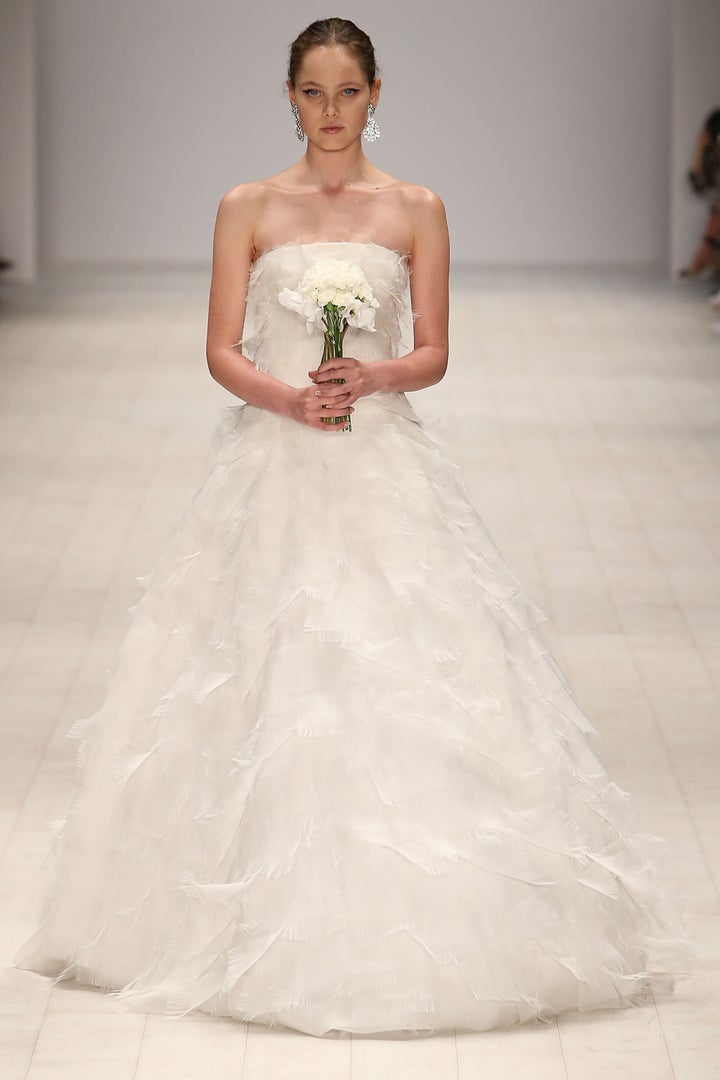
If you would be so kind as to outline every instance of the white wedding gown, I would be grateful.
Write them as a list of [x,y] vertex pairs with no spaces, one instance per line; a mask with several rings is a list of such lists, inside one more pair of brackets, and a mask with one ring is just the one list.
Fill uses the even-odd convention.
[[[377,393],[357,400],[351,432],[321,432],[246,403],[223,406],[213,441],[216,459],[147,578],[97,712],[67,733],[80,740],[76,791],[43,868],[38,928],[15,956],[15,966],[112,990],[123,1007],[180,1016],[193,1009],[309,1033],[480,1030],[551,1016],[566,1009],[616,1008],[649,1000],[650,989],[672,989],[694,954],[661,867],[668,848],[662,838],[639,834],[632,799],[611,780],[590,744],[593,733],[537,626],[546,617],[522,589],[472,507],[459,470],[402,393]],[[310,263],[332,256],[361,264],[379,301],[375,332],[349,330],[344,353],[369,360],[401,355],[409,321],[407,260],[374,243],[287,243],[261,254],[251,274],[243,350],[260,368],[299,388],[319,362],[323,340],[277,301],[283,287],[295,289]]]

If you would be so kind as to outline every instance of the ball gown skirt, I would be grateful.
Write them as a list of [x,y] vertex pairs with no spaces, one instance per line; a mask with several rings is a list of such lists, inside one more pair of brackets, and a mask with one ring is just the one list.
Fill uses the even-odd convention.
[[[14,966],[107,989],[124,1008],[180,1017],[193,1010],[311,1033],[482,1030],[578,1010],[627,1007],[651,1000],[651,990],[672,991],[695,954],[686,936],[685,912],[667,886],[668,843],[639,832],[632,798],[612,781],[591,745],[595,729],[580,709],[538,626],[546,618],[509,569],[473,507],[458,466],[401,392],[380,392],[358,399],[350,432],[321,432],[246,403],[221,407],[213,437],[213,464],[143,584],[96,713],[73,724],[67,735],[79,740],[76,788],[65,820],[55,822],[50,854],[39,871],[37,929],[16,954]],[[305,269],[322,258],[350,260],[362,266],[378,301],[375,332],[349,329],[344,354],[370,360],[403,355],[410,322],[407,258],[374,242],[294,243],[274,247],[258,257],[251,275],[242,350],[259,368],[299,388],[319,362],[323,339],[277,301],[282,288],[296,289]]]

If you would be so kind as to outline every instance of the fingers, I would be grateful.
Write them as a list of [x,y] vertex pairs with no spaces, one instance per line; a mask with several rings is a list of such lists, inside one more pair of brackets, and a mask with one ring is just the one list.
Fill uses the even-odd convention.
[[320,386],[308,389],[308,394],[313,404],[327,404],[333,407],[343,407],[347,410],[347,405],[356,400],[358,396],[354,389],[345,384],[333,384],[325,383]]
[[314,421],[313,425],[323,429],[341,429],[346,425],[342,423],[336,418],[343,418],[351,415],[354,411],[354,407],[339,403],[333,404],[329,402],[321,403],[316,413],[314,412]]
[[335,396],[350,392],[352,385],[344,380],[342,382],[320,381],[316,382],[313,389],[322,392],[315,396]]
[[[349,402],[356,399],[352,390],[346,383],[332,382],[324,378],[315,380],[315,385],[307,388],[305,392],[305,422],[316,430],[331,431],[343,431],[348,429],[348,423],[344,418],[350,416],[355,410]],[[325,370],[326,365],[322,364],[322,375],[326,374]]]
[[[304,410],[307,418],[322,422],[324,418],[349,415],[354,411],[353,406],[346,400],[317,391],[310,391],[305,400]],[[315,393],[320,393],[321,397],[316,397]]]
[[323,362],[318,368],[308,372],[309,377],[315,382],[324,382],[334,378],[342,377],[351,373],[352,369],[357,368],[358,362],[354,357],[338,357]]
[[325,385],[321,388],[315,389],[314,396],[322,400],[342,398],[350,396],[353,392],[352,388],[349,388],[347,384],[340,385],[336,384]]
[[316,430],[329,431],[339,431],[350,430],[349,417],[355,410],[353,406],[336,398],[323,400],[316,397],[314,388],[307,388],[299,391],[297,399],[292,415],[295,420]]

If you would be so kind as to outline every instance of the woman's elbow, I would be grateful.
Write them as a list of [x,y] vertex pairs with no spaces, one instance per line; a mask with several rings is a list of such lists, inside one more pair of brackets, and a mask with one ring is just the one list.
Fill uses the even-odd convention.
[[218,341],[208,341],[206,344],[206,359],[209,371],[213,378],[217,379],[222,370],[226,369],[231,354],[238,351],[234,346],[230,346]]
[[435,367],[435,375],[436,373],[435,383],[439,383],[444,377],[447,371],[449,358],[449,348],[447,342],[437,348],[437,357]]
[[221,382],[223,371],[227,369],[226,359],[225,354],[223,349],[216,346],[208,346],[206,349],[206,358],[208,370],[212,378],[217,382]]

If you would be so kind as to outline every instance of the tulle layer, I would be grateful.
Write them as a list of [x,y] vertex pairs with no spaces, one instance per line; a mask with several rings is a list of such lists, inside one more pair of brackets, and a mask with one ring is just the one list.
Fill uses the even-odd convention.
[[640,834],[631,798],[610,779],[592,747],[594,729],[573,699],[566,677],[544,642],[539,625],[545,617],[512,574],[472,506],[458,469],[401,393],[359,399],[351,432],[318,432],[246,404],[224,408],[215,436],[216,462],[147,578],[98,711],[70,729],[79,744],[80,785],[47,864],[41,926],[16,957],[15,965],[111,989],[126,1007],[181,1016],[193,1009],[307,1032],[481,1030],[577,1009],[613,1008],[645,1001],[651,989],[671,989],[695,956],[666,885],[668,849],[662,838]]

